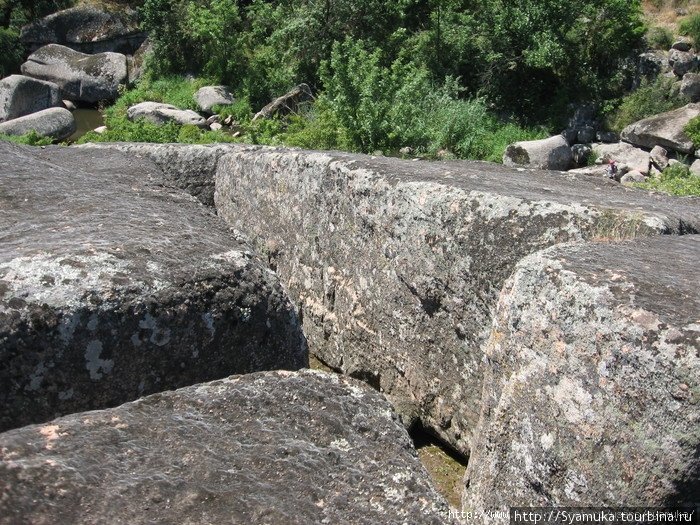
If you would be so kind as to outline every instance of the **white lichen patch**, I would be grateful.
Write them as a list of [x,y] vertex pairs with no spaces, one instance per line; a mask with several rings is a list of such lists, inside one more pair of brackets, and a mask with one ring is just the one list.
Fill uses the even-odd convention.
[[106,374],[110,373],[114,364],[113,360],[104,360],[100,358],[103,348],[101,341],[93,340],[88,343],[85,353],[86,367],[90,374],[90,378],[97,381],[103,377],[103,373]]
[[592,402],[593,398],[591,394],[583,388],[580,380],[567,377],[562,377],[557,385],[545,387],[546,391],[560,408],[563,416],[569,423],[576,424],[580,424],[585,422],[593,417]]

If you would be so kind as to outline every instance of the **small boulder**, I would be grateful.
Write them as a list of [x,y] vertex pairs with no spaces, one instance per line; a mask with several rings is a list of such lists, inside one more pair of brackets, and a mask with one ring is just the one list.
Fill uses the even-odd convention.
[[58,86],[52,83],[35,79],[21,75],[12,75],[0,81],[0,122],[10,120],[53,107],[61,107],[61,102]]
[[630,170],[637,170],[643,173],[648,173],[649,156],[648,152],[624,142],[620,142],[612,144],[593,144],[593,150],[596,155],[596,164],[607,164],[611,161],[615,161],[620,165],[624,165],[628,166]]
[[674,74],[678,77],[683,77],[686,73],[697,70],[698,65],[698,60],[694,53],[681,51],[676,49],[672,49],[669,54],[669,62]]
[[700,115],[700,104],[689,104],[683,107],[636,122],[626,127],[621,134],[621,139],[638,147],[652,148],[658,145],[682,153],[693,153],[694,149],[693,141],[684,133],[684,128],[691,119]]
[[214,131],[218,131],[222,129],[223,128],[222,124],[221,124],[217,122],[214,122],[210,124],[209,125],[210,130]]
[[617,133],[608,131],[598,131],[596,134],[596,141],[603,143],[615,143],[619,141],[619,136]]
[[507,147],[503,157],[503,163],[507,166],[515,167],[518,166],[526,166],[534,168],[565,171],[570,167],[573,157],[571,149],[563,136],[558,135],[546,139],[531,141],[516,142]]
[[667,150],[659,146],[655,146],[650,153],[650,159],[654,165],[659,171],[663,171],[669,165],[669,161],[668,154]]
[[689,38],[685,37],[681,37],[672,44],[671,49],[677,50],[683,52],[687,52],[691,51],[692,47],[692,42]]
[[698,177],[700,177],[700,159],[696,159],[691,165],[689,168],[690,170],[691,175]]
[[0,134],[19,136],[24,135],[32,131],[42,136],[51,138],[58,141],[64,140],[71,136],[76,130],[76,124],[72,113],[68,109],[56,107],[47,109],[8,121],[0,124]]
[[217,105],[229,105],[235,103],[235,98],[227,86],[205,86],[197,91],[194,96],[195,101],[203,113],[212,114],[213,107]]
[[103,125],[104,126],[100,126],[94,129],[93,132],[94,132],[101,135],[107,131],[107,127]]
[[60,45],[51,44],[41,48],[29,56],[28,60],[20,67],[23,74],[34,78],[51,81],[58,85],[64,98],[73,101],[79,101],[90,103],[115,100],[119,95],[119,86],[127,83],[127,61],[125,55],[110,52],[93,55],[88,55]]
[[642,173],[637,170],[633,170],[623,175],[620,181],[623,184],[630,184],[644,182],[646,179]]
[[670,66],[668,58],[664,52],[660,51],[651,51],[639,55],[638,60],[638,64],[636,69],[638,73],[638,77],[635,81],[635,85],[639,85],[642,79],[652,79],[663,73],[670,71]]
[[154,102],[143,102],[130,107],[127,111],[127,116],[129,120],[134,121],[143,119],[157,125],[161,125],[171,122],[181,125],[194,125],[202,128],[206,127],[206,120],[199,114],[191,110],[182,110],[172,105]]
[[577,131],[577,142],[580,144],[586,144],[590,143],[594,141],[596,136],[595,128],[588,126],[582,128]]
[[571,147],[574,163],[578,166],[585,166],[592,152],[592,148],[590,144],[577,144]]
[[700,102],[700,73],[686,73],[683,77],[680,87],[680,94],[688,98],[692,102]]
[[274,100],[263,108],[253,117],[253,121],[260,119],[264,119],[271,118],[275,116],[281,116],[298,111],[300,104],[313,100],[313,95],[310,88],[307,84],[300,84],[284,95]]

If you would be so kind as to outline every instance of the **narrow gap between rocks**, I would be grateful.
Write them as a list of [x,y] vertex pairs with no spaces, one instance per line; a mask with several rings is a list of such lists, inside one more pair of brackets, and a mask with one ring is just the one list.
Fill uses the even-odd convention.
[[[419,423],[410,428],[409,433],[423,465],[431,477],[437,490],[448,502],[454,508],[461,509],[461,500],[464,487],[463,480],[467,466],[467,460],[429,432]],[[331,373],[340,373],[324,363],[315,356],[309,355],[310,369],[320,370]]]

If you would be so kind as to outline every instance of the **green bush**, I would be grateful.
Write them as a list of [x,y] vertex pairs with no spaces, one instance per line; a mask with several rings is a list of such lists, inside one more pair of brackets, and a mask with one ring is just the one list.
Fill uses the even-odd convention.
[[696,13],[681,20],[679,26],[679,32],[683,35],[688,36],[693,42],[696,48],[700,47],[700,13]]
[[700,149],[700,115],[690,120],[684,129],[685,132],[692,141],[696,149]]
[[19,67],[24,59],[25,49],[19,39],[19,31],[11,28],[0,28],[0,49],[3,51],[0,54],[0,78],[19,72]]
[[644,118],[675,109],[687,104],[688,100],[680,95],[677,84],[673,79],[658,77],[654,82],[645,82],[640,88],[623,98],[617,109],[610,114],[607,119],[607,124],[610,129],[618,132],[628,125]]
[[650,48],[666,51],[671,47],[674,41],[673,33],[668,29],[664,27],[651,27],[646,31],[645,40]]
[[688,167],[682,164],[676,164],[665,169],[658,178],[650,178],[647,182],[636,184],[639,188],[663,192],[678,196],[700,196],[700,178],[692,175]]

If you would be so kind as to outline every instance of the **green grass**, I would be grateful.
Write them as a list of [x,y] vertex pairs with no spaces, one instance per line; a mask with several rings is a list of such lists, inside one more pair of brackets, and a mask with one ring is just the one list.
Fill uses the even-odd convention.
[[691,175],[689,168],[686,165],[677,165],[666,168],[659,177],[649,179],[647,182],[635,184],[638,188],[662,192],[677,196],[700,196],[700,177]]
[[52,145],[53,141],[51,138],[42,136],[32,130],[28,133],[24,135],[18,136],[0,134],[0,141],[4,141],[27,145],[38,146]]
[[700,149],[700,115],[690,120],[686,126],[685,125],[684,131],[693,142],[696,149]]

